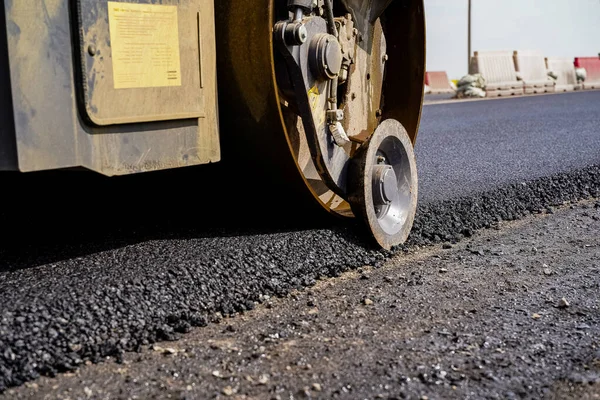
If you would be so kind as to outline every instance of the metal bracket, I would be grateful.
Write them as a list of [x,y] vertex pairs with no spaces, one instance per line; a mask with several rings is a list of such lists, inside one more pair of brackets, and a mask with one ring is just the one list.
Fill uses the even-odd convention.
[[320,73],[318,68],[311,68],[310,60],[315,58],[310,50],[315,48],[315,41],[322,40],[324,34],[328,34],[328,25],[325,19],[318,17],[308,17],[303,19],[302,23],[306,29],[306,40],[300,44],[286,42],[286,35],[289,39],[288,21],[283,21],[276,24],[274,30],[276,46],[285,59],[290,79],[294,88],[296,104],[302,120],[312,158],[318,173],[330,190],[342,197],[346,198],[346,191],[347,171],[350,158],[348,146],[340,146],[335,140],[329,129],[330,123],[327,116],[329,97],[332,84],[337,87],[336,80],[332,80]]

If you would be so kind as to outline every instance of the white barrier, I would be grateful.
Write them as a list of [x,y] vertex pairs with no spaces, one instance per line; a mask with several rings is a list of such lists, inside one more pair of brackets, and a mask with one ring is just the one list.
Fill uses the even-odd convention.
[[475,74],[480,73],[486,81],[486,87],[487,97],[507,96],[520,95],[524,94],[524,89],[523,82],[518,81],[512,52],[508,51],[476,51],[471,59],[469,74]]
[[548,57],[546,60],[546,65],[547,69],[557,76],[556,85],[556,92],[567,92],[581,89],[581,85],[578,83],[573,59],[569,58]]
[[519,73],[523,81],[525,94],[547,93],[555,91],[555,82],[548,77],[546,65],[544,57],[541,52],[533,50],[521,50],[517,51],[514,51],[513,56],[516,71]]

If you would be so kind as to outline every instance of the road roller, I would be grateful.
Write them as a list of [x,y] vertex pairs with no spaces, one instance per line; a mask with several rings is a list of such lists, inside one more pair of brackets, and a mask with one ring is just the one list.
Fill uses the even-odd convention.
[[[293,201],[309,203],[322,213],[359,221],[376,245],[388,250],[405,242],[412,228],[418,197],[418,177],[414,151],[422,109],[425,65],[425,24],[423,0],[4,0],[0,19],[0,172],[23,176],[47,171],[79,170],[108,179],[141,174],[149,180],[159,171],[194,168],[200,190],[210,193],[214,181],[238,182],[248,188],[231,196],[245,198],[270,191],[271,204],[290,208]],[[203,170],[212,180],[202,180]]]

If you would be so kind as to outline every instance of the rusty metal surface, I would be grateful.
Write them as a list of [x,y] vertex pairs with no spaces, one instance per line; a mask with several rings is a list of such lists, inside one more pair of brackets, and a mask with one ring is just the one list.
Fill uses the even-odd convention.
[[348,90],[344,99],[345,115],[344,126],[349,136],[358,136],[362,138],[367,138],[374,132],[380,121],[378,113],[381,107],[382,91],[386,61],[382,60],[387,51],[387,43],[380,22],[376,21],[373,36],[373,45],[370,52],[358,47],[348,82]]
[[[274,210],[281,209],[296,213],[299,207],[307,207],[315,211],[319,208],[294,157],[294,148],[285,128],[275,79],[272,29],[276,20],[282,19],[282,14],[277,16],[273,0],[253,0],[251,7],[247,0],[222,0],[215,3],[218,56],[219,108],[222,135],[223,169],[231,165],[244,166],[244,171],[250,177],[239,182],[240,191],[251,193],[253,204],[261,202]],[[287,16],[286,3],[282,2],[283,18]],[[243,197],[240,202],[245,203]]]
[[362,33],[365,38],[369,35],[368,26],[376,21],[383,13],[393,0],[341,0],[342,3],[352,15],[354,20],[356,21],[357,27]]
[[386,66],[387,72],[385,78],[383,92],[383,119],[392,118],[398,120],[405,128],[414,145],[416,141],[419,127],[424,96],[424,89],[426,57],[426,36],[424,7],[423,0],[400,1],[396,0],[390,4],[381,18],[383,27],[387,42],[387,51],[389,59]]
[[[5,29],[0,29],[0,170],[14,170],[17,166],[17,159],[12,110],[12,104],[10,86],[10,80],[8,60],[7,37]],[[6,26],[4,7],[0,7],[0,27]]]
[[[75,33],[71,23],[72,11],[67,0],[8,0],[4,2],[7,19],[8,47],[10,59],[10,73],[18,158],[18,168],[22,171],[32,171],[82,166],[107,175],[118,175],[195,165],[218,161],[220,157],[216,109],[208,110],[206,118],[100,127],[93,127],[84,122],[80,115],[76,85],[76,60],[73,56],[72,40]],[[206,89],[216,99],[216,79],[207,79],[216,74],[215,60],[211,57],[206,64]],[[204,2],[204,11],[209,17],[212,13],[212,2]],[[214,55],[214,42],[211,48],[207,48],[206,53]]]

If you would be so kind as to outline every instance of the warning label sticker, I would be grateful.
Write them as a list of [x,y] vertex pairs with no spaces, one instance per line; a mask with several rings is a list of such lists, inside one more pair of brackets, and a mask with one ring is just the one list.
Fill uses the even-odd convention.
[[114,89],[159,87],[172,86],[181,86],[180,57],[177,6],[123,3],[108,1],[108,8],[109,25],[112,53]]

